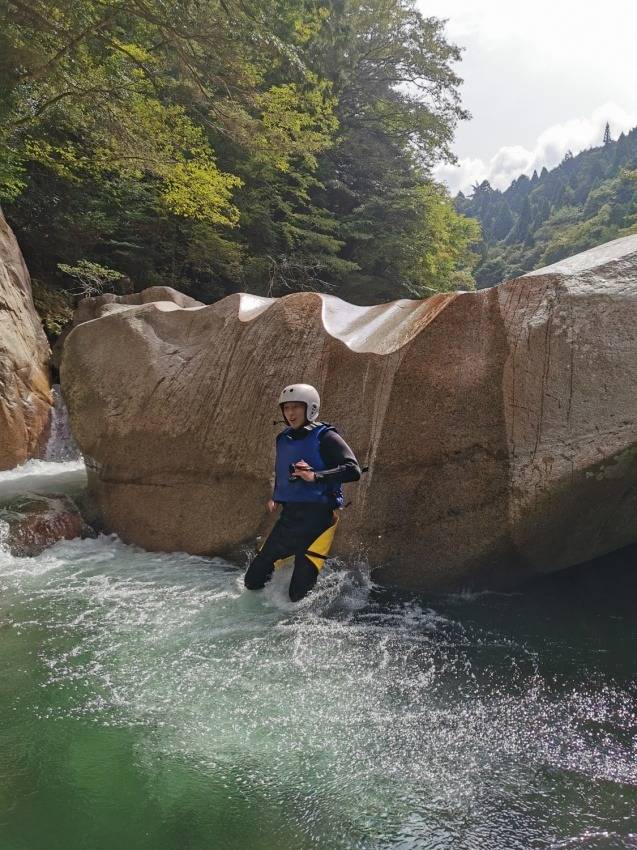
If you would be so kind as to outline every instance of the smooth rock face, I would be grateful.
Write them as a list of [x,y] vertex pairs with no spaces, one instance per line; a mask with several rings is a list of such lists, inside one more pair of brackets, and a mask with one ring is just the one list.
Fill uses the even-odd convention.
[[108,292],[99,296],[83,299],[75,310],[72,323],[76,325],[125,309],[129,306],[161,301],[166,302],[172,302],[180,307],[188,307],[201,306],[200,302],[170,287],[164,286],[152,286],[140,292],[119,296]]
[[33,493],[21,497],[0,510],[0,533],[13,556],[28,557],[38,555],[45,549],[62,539],[97,537],[96,533],[85,523],[76,505],[68,496],[61,494],[37,494]]
[[263,504],[270,494],[279,388],[296,380],[315,384],[322,395],[321,419],[334,423],[371,471],[345,492],[354,504],[344,512],[335,548],[342,554],[366,554],[382,581],[417,589],[510,585],[534,575],[579,563],[637,540],[637,237],[628,237],[580,257],[487,290],[358,308],[330,296],[302,293],[275,300],[235,294],[211,306],[180,307],[172,301],[128,306],[76,327],[68,337],[62,363],[62,383],[75,435],[89,466],[89,486],[105,527],[146,548],[222,554],[254,541],[268,526]]
[[0,470],[12,468],[31,457],[40,455],[46,443],[52,405],[49,369],[50,349],[39,318],[33,304],[29,274],[15,238],[0,209]]

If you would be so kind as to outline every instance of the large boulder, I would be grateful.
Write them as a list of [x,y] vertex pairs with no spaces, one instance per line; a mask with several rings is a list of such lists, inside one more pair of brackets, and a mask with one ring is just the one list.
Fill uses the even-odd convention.
[[327,295],[300,292],[277,300],[234,294],[213,305],[182,307],[167,301],[130,306],[77,326],[68,337],[62,364],[62,382],[74,432],[87,461],[90,492],[105,528],[149,549],[221,554],[250,541],[265,528],[264,501],[269,497],[279,388],[295,380],[316,384],[323,398],[322,417],[336,424],[370,471],[346,493],[353,502],[341,524],[336,547],[341,554],[366,553],[381,580],[411,588],[440,589],[467,586],[502,586],[586,560],[637,540],[637,236],[623,239],[491,289],[359,308]]
[[79,324],[125,309],[129,306],[161,301],[173,303],[180,307],[203,306],[199,302],[187,295],[167,286],[155,286],[147,288],[140,292],[118,295],[111,293],[105,293],[98,296],[86,298],[81,301],[74,312],[73,325]]
[[52,403],[49,368],[50,348],[33,303],[29,274],[15,238],[0,209],[0,470],[12,468],[31,457],[40,455],[45,446],[50,422]]

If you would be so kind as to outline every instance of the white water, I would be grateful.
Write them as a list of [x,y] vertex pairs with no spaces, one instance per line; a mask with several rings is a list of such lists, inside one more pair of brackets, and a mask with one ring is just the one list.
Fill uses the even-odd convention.
[[[457,597],[435,602],[380,591],[361,565],[327,569],[313,594],[296,606],[287,600],[288,573],[281,571],[263,593],[244,591],[241,565],[179,553],[158,554],[127,546],[111,535],[92,540],[60,542],[32,560],[0,553],[0,623],[17,647],[25,646],[38,687],[19,698],[20,712],[31,715],[48,751],[62,727],[125,730],[135,737],[134,760],[154,798],[171,807],[170,773],[187,764],[202,819],[221,809],[234,827],[206,826],[210,842],[196,847],[375,848],[493,849],[637,847],[634,688],[607,675],[576,637],[572,646],[552,642],[549,626],[530,642],[525,607],[540,613],[543,607],[519,594]],[[28,479],[31,486],[78,485],[80,465],[33,462],[0,477],[0,495]],[[519,628],[497,620],[511,606],[520,612]],[[156,838],[153,847],[179,847]]]

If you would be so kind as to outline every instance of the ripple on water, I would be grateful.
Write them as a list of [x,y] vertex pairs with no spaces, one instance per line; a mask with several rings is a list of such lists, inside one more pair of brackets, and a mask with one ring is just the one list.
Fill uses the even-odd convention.
[[497,625],[477,625],[464,612],[489,601],[455,598],[429,606],[424,600],[380,591],[363,566],[326,570],[315,592],[297,605],[288,601],[289,571],[280,571],[262,594],[243,591],[241,570],[223,560],[143,551],[107,535],[93,540],[60,542],[35,559],[0,556],[0,613],[4,627],[27,642],[36,633],[40,685],[30,707],[42,725],[72,721],[135,733],[135,761],[160,796],[172,793],[165,765],[185,765],[214,801],[239,819],[262,818],[274,835],[284,828],[292,831],[281,845],[308,848],[506,848],[631,847],[637,826],[629,821],[636,800],[635,691],[608,681],[567,682],[544,674],[542,653]]

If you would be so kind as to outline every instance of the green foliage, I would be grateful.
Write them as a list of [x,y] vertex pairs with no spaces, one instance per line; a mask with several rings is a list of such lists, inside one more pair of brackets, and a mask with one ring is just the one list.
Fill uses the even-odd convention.
[[79,283],[88,289],[113,284],[111,273],[125,276],[135,290],[161,282],[209,302],[239,289],[274,294],[308,288],[332,292],[364,302],[471,285],[477,225],[456,212],[445,192],[430,179],[431,165],[448,154],[456,122],[466,116],[458,101],[459,80],[450,66],[461,54],[445,41],[441,21],[421,15],[411,0],[173,0],[5,0],[0,30],[0,194],[34,275],[63,291]]
[[[477,221],[457,214],[444,192],[430,184],[424,184],[411,189],[396,191],[389,197],[372,197],[364,207],[356,210],[357,244],[353,256],[361,268],[365,268],[374,279],[373,292],[379,297],[426,297],[435,291],[448,291],[460,285],[464,288],[473,288],[472,278],[465,273],[475,264],[477,257],[471,253],[471,246],[480,239],[480,229]],[[364,283],[370,284],[369,277]]]
[[26,170],[22,160],[15,152],[8,148],[4,148],[0,147],[0,203],[13,201],[17,199],[26,187],[26,181],[24,177]]
[[456,209],[463,214],[474,217],[482,224],[483,242],[480,247],[481,259],[474,272],[478,286],[490,286],[619,237],[637,232],[637,182],[635,178],[637,163],[637,127],[613,143],[607,126],[603,146],[583,152],[577,156],[567,155],[559,166],[551,171],[543,169],[541,175],[532,180],[522,175],[504,193],[494,189],[486,181],[475,187],[470,197],[458,196],[455,200]]
[[273,86],[256,99],[260,109],[263,131],[258,140],[263,164],[271,163],[275,168],[285,172],[290,170],[294,161],[298,161],[313,171],[317,165],[317,155],[331,145],[332,135],[339,124],[333,113],[335,99],[330,95],[331,85],[310,72],[306,72],[303,86],[293,83]]
[[80,288],[76,294],[88,297],[102,294],[105,288],[109,288],[123,277],[122,273],[116,270],[104,267],[97,263],[81,258],[75,266],[63,263],[58,263],[58,269],[63,273],[76,280]]
[[47,336],[51,339],[55,339],[72,319],[74,307],[74,300],[70,294],[63,290],[49,288],[33,278],[31,282],[34,304],[42,320]]

